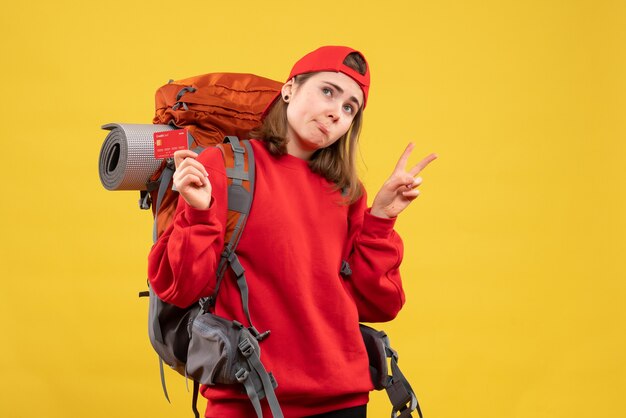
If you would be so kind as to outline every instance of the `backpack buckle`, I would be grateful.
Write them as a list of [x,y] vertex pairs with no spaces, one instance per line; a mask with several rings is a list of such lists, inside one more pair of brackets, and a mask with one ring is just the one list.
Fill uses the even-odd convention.
[[225,246],[227,247],[222,251],[221,256],[221,258],[227,260],[225,261],[229,261],[229,258],[232,253],[233,253],[229,246]]
[[238,345],[239,349],[245,357],[249,357],[255,350],[254,346],[252,344],[248,338],[243,339]]
[[242,368],[235,373],[235,376],[238,382],[242,383],[248,378],[249,374],[250,373],[246,370]]

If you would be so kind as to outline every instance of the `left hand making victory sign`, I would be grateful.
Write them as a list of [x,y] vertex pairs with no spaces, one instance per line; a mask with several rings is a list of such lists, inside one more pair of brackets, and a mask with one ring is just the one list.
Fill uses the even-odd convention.
[[437,154],[430,154],[406,172],[406,166],[410,155],[414,148],[414,143],[409,143],[399,160],[394,170],[391,175],[383,185],[377,194],[372,204],[371,213],[372,215],[383,218],[394,218],[399,214],[414,200],[418,197],[420,191],[416,188],[422,183],[422,177],[415,177],[431,162],[437,158]]

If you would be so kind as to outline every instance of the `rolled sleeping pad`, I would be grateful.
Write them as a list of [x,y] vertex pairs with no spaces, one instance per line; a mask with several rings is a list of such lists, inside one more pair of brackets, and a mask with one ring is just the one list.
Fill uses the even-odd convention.
[[105,139],[100,152],[99,161],[99,173],[102,184],[108,190],[146,190],[146,185],[150,177],[161,165],[163,160],[154,158],[154,133],[176,129],[169,125],[141,124],[125,124],[111,123],[102,126],[102,129],[110,131]]

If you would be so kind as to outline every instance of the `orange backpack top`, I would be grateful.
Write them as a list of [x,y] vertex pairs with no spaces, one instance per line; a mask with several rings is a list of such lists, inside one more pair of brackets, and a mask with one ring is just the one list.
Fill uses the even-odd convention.
[[[167,124],[187,129],[190,134],[188,148],[199,151],[206,147],[222,143],[225,137],[230,135],[245,139],[250,131],[260,124],[262,114],[267,106],[276,96],[282,87],[282,83],[252,74],[228,73],[211,73],[203,75],[170,82],[157,90],[155,97],[155,111],[154,124]],[[163,184],[159,188],[159,183],[165,180],[171,184],[171,176],[163,178],[164,171],[168,166],[173,173],[173,162],[165,160],[159,169],[152,176],[148,185],[149,198],[153,203],[152,209],[156,219],[156,237],[160,236],[172,221],[176,206],[178,194],[173,192],[170,185],[165,189]]]

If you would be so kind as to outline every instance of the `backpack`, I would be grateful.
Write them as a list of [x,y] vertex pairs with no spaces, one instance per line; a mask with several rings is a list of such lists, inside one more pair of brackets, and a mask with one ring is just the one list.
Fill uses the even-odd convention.
[[[254,187],[254,160],[251,147],[247,141],[239,141],[236,135],[246,137],[249,130],[259,124],[262,112],[280,90],[281,83],[249,74],[216,73],[168,83],[157,90],[154,125],[133,125],[109,124],[102,127],[110,130],[100,155],[100,177],[108,190],[140,190],[139,206],[143,209],[151,208],[154,216],[153,236],[154,242],[172,221],[179,195],[172,187],[172,176],[175,168],[172,159],[163,160],[156,170],[149,157],[141,159],[141,154],[148,154],[146,147],[134,147],[134,154],[126,149],[128,156],[124,154],[125,142],[146,143],[155,131],[185,127],[187,131],[189,148],[199,153],[204,147],[216,145],[222,150],[229,183],[228,196],[228,218],[224,252],[218,267],[216,289],[213,295],[185,309],[162,302],[151,289],[139,296],[149,296],[149,334],[151,343],[159,355],[161,380],[165,397],[169,401],[164,378],[163,361],[180,374],[195,380],[192,407],[195,416],[200,417],[196,405],[200,383],[211,385],[215,383],[242,383],[253,405],[258,417],[262,416],[259,400],[266,398],[274,417],[283,417],[274,392],[276,381],[265,369],[259,359],[259,343],[269,332],[260,333],[251,323],[247,306],[247,287],[244,274],[235,252],[251,204]],[[392,417],[409,417],[414,409],[422,416],[416,396],[399,369],[397,353],[390,347],[388,338],[384,332],[360,325],[369,359],[371,378],[377,391],[385,388],[393,406]],[[229,265],[233,269],[241,294],[244,311],[251,326],[247,328],[240,323],[215,316],[210,311],[215,302],[221,281]],[[126,172],[134,170],[133,181],[123,188],[110,179],[116,170]],[[345,262],[341,274],[351,275],[349,266]],[[226,137],[224,146],[220,145],[226,133],[235,135]],[[387,358],[391,364],[391,376],[388,372]],[[131,167],[133,160],[142,160]]]
[[[251,74],[213,73],[168,83],[157,90],[155,98],[155,116],[152,123],[186,127],[188,134],[188,148],[199,152],[206,146],[218,144],[224,157],[228,181],[228,213],[224,251],[217,269],[217,284],[213,295],[186,309],[181,309],[161,301],[150,288],[149,331],[151,343],[159,355],[163,390],[168,399],[163,372],[163,361],[184,376],[194,379],[194,392],[192,406],[195,417],[199,416],[196,406],[199,383],[208,384],[222,383],[229,384],[242,383],[258,415],[262,417],[260,399],[267,398],[274,418],[283,417],[274,392],[277,383],[271,374],[267,372],[260,361],[258,343],[270,333],[259,333],[253,325],[248,312],[247,287],[244,274],[235,252],[251,205],[254,186],[254,160],[251,145],[246,141],[239,142],[237,135],[245,137],[251,129],[258,125],[263,111],[280,90],[281,83]],[[172,221],[178,197],[170,185],[175,167],[167,160],[151,178],[149,199],[156,203],[152,207],[155,219],[152,237],[155,241]],[[241,292],[243,307],[250,327],[213,315],[210,311],[214,305],[221,281],[229,265],[233,269]],[[230,145],[220,146],[221,141]]]

